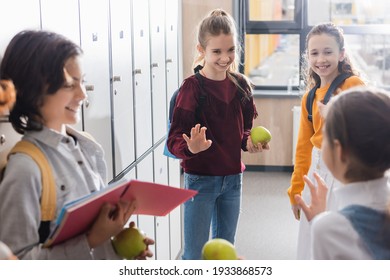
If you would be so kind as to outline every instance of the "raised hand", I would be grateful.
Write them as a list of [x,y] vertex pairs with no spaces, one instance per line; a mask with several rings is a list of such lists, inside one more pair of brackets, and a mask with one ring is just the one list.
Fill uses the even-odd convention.
[[187,144],[189,149],[191,153],[195,154],[206,150],[211,146],[212,142],[211,140],[207,140],[206,137],[206,132],[207,128],[205,127],[200,127],[200,124],[196,124],[191,130],[190,134],[190,138],[185,134],[182,135]]
[[314,217],[320,213],[325,211],[326,207],[326,203],[327,191],[328,189],[324,180],[314,171],[314,176],[316,180],[318,187],[315,187],[314,183],[305,175],[304,180],[309,187],[311,196],[311,204],[309,205],[306,204],[300,195],[295,195],[295,199],[297,203],[301,208],[305,215],[308,221],[311,221]]

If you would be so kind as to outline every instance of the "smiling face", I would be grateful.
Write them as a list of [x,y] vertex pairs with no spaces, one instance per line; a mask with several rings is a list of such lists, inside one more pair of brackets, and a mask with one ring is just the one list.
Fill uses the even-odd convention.
[[64,125],[69,124],[74,124],[78,122],[80,118],[80,111],[83,100],[86,98],[86,94],[85,87],[83,83],[83,74],[79,58],[73,57],[66,61],[64,69],[65,81],[64,85],[59,90],[53,94],[49,94],[45,95],[43,104],[40,109],[43,120],[45,126],[59,132],[64,132]]
[[235,41],[233,35],[227,35],[222,33],[217,36],[210,36],[207,41],[207,45],[204,50],[202,46],[198,46],[198,50],[203,54],[205,63],[203,70],[207,77],[211,79],[218,80],[222,80],[226,78],[226,72],[231,64],[234,63],[235,57]]
[[332,36],[322,33],[324,34],[314,35],[309,39],[308,44],[308,58],[311,69],[320,77],[321,81],[321,87],[327,84],[332,82],[339,72],[338,67],[339,62],[343,60],[344,56],[344,50],[340,50],[340,48],[335,38]]

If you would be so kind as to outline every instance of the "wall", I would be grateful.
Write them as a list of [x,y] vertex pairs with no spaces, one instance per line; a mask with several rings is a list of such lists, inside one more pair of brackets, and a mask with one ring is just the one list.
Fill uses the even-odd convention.
[[293,110],[294,106],[300,106],[300,97],[284,95],[279,96],[275,95],[271,95],[269,96],[255,96],[255,102],[259,115],[254,121],[253,126],[261,125],[269,129],[272,135],[272,139],[270,143],[270,150],[260,153],[252,154],[245,152],[242,153],[242,160],[250,169],[261,170],[274,170],[278,171],[285,170],[289,170],[293,164],[293,118],[294,114]]
[[208,15],[210,11],[217,8],[221,8],[232,15],[233,15],[233,1],[227,0],[215,0],[211,1],[205,0],[182,0],[182,34],[183,66],[183,79],[193,74],[193,69],[192,64],[196,54],[197,36],[197,27],[200,22],[204,17]]

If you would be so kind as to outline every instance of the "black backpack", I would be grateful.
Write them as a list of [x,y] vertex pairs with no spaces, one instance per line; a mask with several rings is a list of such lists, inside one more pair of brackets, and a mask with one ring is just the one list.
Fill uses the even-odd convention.
[[[323,101],[323,104],[327,104],[329,101],[333,93],[345,80],[351,76],[353,75],[349,73],[342,73],[336,77],[331,84],[328,90],[327,91]],[[315,97],[315,93],[319,86],[319,84],[316,84],[310,91],[307,98],[306,106],[308,113],[308,120],[312,122],[313,117],[312,116],[312,110],[313,104]]]

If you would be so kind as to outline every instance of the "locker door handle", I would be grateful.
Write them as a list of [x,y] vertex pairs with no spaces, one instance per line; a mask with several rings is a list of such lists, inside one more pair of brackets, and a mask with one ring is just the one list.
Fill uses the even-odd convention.
[[140,69],[135,69],[133,73],[134,73],[134,75],[138,74],[142,74],[142,70]]
[[152,68],[159,67],[159,64],[157,63],[152,63],[151,67],[152,65]]
[[121,76],[113,76],[112,81],[115,82],[120,82],[121,80]]
[[94,91],[94,85],[85,85],[86,92],[87,91]]
[[169,59],[166,60],[166,63],[172,63],[173,61],[173,60],[169,58]]

